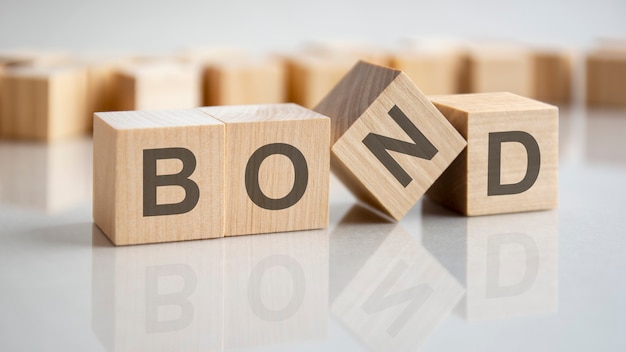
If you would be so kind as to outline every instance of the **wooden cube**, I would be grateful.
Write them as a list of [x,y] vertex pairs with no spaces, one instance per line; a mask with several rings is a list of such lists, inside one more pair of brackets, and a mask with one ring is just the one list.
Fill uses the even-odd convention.
[[313,55],[292,55],[285,59],[287,67],[288,83],[288,101],[310,108],[314,107],[341,79],[353,66],[357,60],[351,57],[337,57]]
[[92,232],[91,275],[91,328],[106,351],[222,351],[224,336],[224,249],[222,241],[190,241],[158,245],[131,246],[115,248],[94,224]]
[[394,52],[391,57],[390,67],[403,71],[425,94],[453,94],[458,93],[461,78],[462,58],[461,52],[457,47],[451,46],[424,46],[408,48]]
[[541,101],[553,103],[568,103],[571,101],[572,89],[572,55],[567,52],[555,49],[551,50],[545,49],[535,50],[532,55],[534,75],[534,92],[532,97]]
[[463,139],[403,72],[363,62],[359,62],[323,100],[314,110],[332,118],[331,156],[333,171],[358,198],[398,220],[402,218],[457,156],[466,144]]
[[[87,70],[87,111],[90,116],[97,112],[105,112],[121,110],[117,88],[116,74],[119,68],[127,64],[132,59],[128,58],[102,58],[82,61]],[[93,119],[90,119],[91,123],[91,128],[93,124]]]
[[8,138],[37,140],[48,141],[77,136],[86,133],[89,127],[89,119],[86,113],[86,95],[87,77],[85,69],[77,66],[51,67],[21,66],[8,69],[0,76],[1,84],[0,122],[3,137]]
[[428,192],[430,198],[466,215],[482,215],[548,209],[556,207],[558,198],[558,107],[508,93],[460,94],[459,95],[433,96],[429,98],[467,140],[467,147],[463,152],[437,181]]
[[210,106],[221,105],[261,104],[282,103],[286,101],[286,76],[285,67],[281,61],[270,59],[256,61],[250,60],[238,60],[209,64],[205,71],[204,104]]
[[626,107],[626,44],[622,47],[618,46],[608,46],[598,48],[588,53],[586,60],[586,80],[587,104],[593,106],[620,107]]
[[199,107],[202,103],[201,70],[197,65],[174,62],[162,62],[150,61],[120,68],[116,76],[119,107],[120,110],[144,110],[175,109]]
[[370,350],[406,351],[419,349],[449,316],[464,294],[464,288],[416,239],[415,234],[409,234],[400,224],[380,222],[374,213],[356,205],[344,217],[331,234],[331,271],[334,275],[331,284],[331,314]]
[[460,93],[481,93],[506,91],[523,96],[532,96],[534,88],[534,78],[531,51],[525,47],[512,44],[502,44],[482,43],[469,46],[463,69],[465,80],[461,85]]
[[329,158],[329,147],[330,122],[327,117],[293,104],[274,104],[266,105],[228,106],[203,108],[199,109],[226,124],[226,154],[227,166],[225,174],[226,192],[225,232],[226,236],[324,228],[328,226]]
[[325,230],[319,230],[229,238],[224,241],[224,267],[226,274],[224,284],[224,324],[224,350],[230,351],[272,346],[291,342],[321,340],[327,337],[329,321],[328,289],[329,285],[329,233]]
[[224,124],[197,110],[142,111],[97,113],[94,118],[94,190],[93,211],[94,221],[116,245],[148,243],[224,237],[224,155],[225,129]]

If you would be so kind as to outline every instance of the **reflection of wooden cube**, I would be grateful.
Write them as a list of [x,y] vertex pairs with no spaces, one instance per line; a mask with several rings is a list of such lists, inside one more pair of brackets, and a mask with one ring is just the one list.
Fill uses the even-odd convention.
[[75,136],[83,134],[88,130],[89,122],[86,111],[86,98],[87,76],[85,69],[76,66],[54,67],[20,66],[5,71],[0,77],[2,89],[0,93],[1,107],[0,121],[2,136],[16,139],[53,140]]
[[93,211],[94,221],[116,245],[149,243],[223,237],[224,219],[224,157],[225,127],[222,123],[196,109],[187,110],[112,112],[94,114],[94,192]]
[[267,59],[262,61],[237,60],[215,63],[208,65],[205,71],[204,105],[217,105],[267,104],[286,102],[286,81],[285,66],[278,60]]
[[25,143],[3,142],[0,146],[0,165],[6,165],[0,169],[0,198],[2,202],[17,206],[53,213],[65,210],[82,202],[88,201],[91,197],[92,161],[91,140],[87,137],[54,142],[50,144],[34,142]]
[[558,199],[558,109],[554,106],[508,93],[482,93],[461,95],[433,96],[429,97],[435,105],[449,120],[467,141],[467,147],[455,161],[437,181],[429,191],[430,198],[466,215],[480,215],[548,209],[556,207]]
[[452,94],[457,93],[459,89],[461,76],[462,56],[460,51],[454,47],[418,48],[403,49],[392,54],[390,66],[394,68],[402,71],[426,94]]
[[534,85],[534,91],[532,97],[541,101],[553,103],[568,103],[571,101],[572,87],[572,59],[570,54],[566,52],[555,50],[534,50],[533,55]]
[[603,106],[626,107],[626,45],[622,46],[603,47],[592,51],[587,55],[586,63],[587,85],[586,83],[587,97],[587,104],[595,106]]
[[336,279],[331,280],[331,313],[340,322],[369,349],[375,351],[406,351],[419,349],[446,319],[463,296],[464,290],[461,284],[410,234],[399,224],[385,223],[363,207],[353,207],[331,233],[331,271]]
[[173,62],[146,62],[127,66],[118,70],[116,80],[120,110],[146,110],[192,108],[202,106],[201,81],[201,70],[197,65]]
[[267,105],[229,106],[199,109],[226,124],[226,160],[225,183],[226,191],[225,236],[324,228],[328,226],[329,206],[329,138],[330,122],[327,117],[293,104],[273,104]]
[[331,155],[334,172],[357,197],[398,220],[404,216],[463,149],[465,141],[404,73],[400,71],[360,61],[314,109],[332,119]]
[[114,248],[98,228],[94,226],[92,237],[91,328],[107,351],[222,351],[224,324],[223,241],[192,241],[171,243],[166,246],[158,245],[133,246]]
[[465,61],[466,81],[462,83],[461,92],[470,93],[502,92],[504,91],[528,97],[533,95],[534,84],[534,80],[531,51],[521,46],[500,44],[477,44],[469,48],[467,57]]
[[282,233],[254,236],[240,236],[224,241],[224,269],[226,273],[224,284],[224,328],[225,332],[224,349],[229,351],[272,346],[289,342],[319,340],[327,338],[329,318],[328,314],[329,262],[329,238],[326,229],[293,233]]
[[497,218],[467,218],[467,275],[466,316],[468,320],[498,319],[554,312],[558,309],[558,215],[554,212],[540,212],[531,214],[510,214]]

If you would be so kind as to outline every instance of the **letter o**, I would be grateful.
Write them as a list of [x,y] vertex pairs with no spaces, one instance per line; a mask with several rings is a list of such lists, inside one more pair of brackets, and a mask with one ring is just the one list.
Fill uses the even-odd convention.
[[[305,157],[298,149],[291,145],[283,143],[273,143],[262,146],[254,152],[248,161],[245,171],[245,182],[246,190],[250,199],[257,205],[262,208],[270,210],[279,210],[289,208],[298,202],[302,197],[306,190],[308,182],[308,168]],[[267,197],[261,190],[258,177],[261,164],[267,157],[275,154],[280,154],[289,158],[293,165],[295,173],[294,182],[291,190],[286,196],[277,199]]]

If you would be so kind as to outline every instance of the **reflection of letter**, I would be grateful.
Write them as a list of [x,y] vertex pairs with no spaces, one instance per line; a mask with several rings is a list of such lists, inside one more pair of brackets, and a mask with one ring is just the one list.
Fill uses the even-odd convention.
[[331,313],[370,350],[417,350],[447,317],[463,295],[463,287],[408,233],[399,224],[372,220],[377,215],[363,207],[355,206],[346,215],[331,234],[331,271],[333,275]]
[[[192,268],[187,265],[181,264],[170,264],[168,265],[146,267],[146,331],[149,333],[157,333],[174,331],[183,329],[189,325],[193,319],[194,311],[193,307],[188,298],[197,289],[197,278]],[[183,285],[181,289],[175,292],[161,293],[168,290],[160,290],[159,280],[169,276],[181,277]],[[174,306],[179,307],[180,312],[180,316],[176,319],[163,320],[159,318],[159,309],[165,306]]]
[[[539,263],[538,248],[535,242],[528,235],[520,234],[503,234],[493,236],[488,239],[487,260],[487,283],[486,298],[493,298],[517,296],[528,290],[537,278]],[[501,264],[502,266],[501,257],[502,247],[508,245],[518,245],[523,247],[526,263],[523,276],[517,283],[505,285],[501,285],[500,278]]]
[[433,293],[433,289],[428,285],[423,283],[402,291],[391,294],[389,292],[403,274],[407,271],[408,267],[405,262],[398,262],[387,276],[379,285],[370,297],[365,302],[362,307],[366,313],[371,314],[408,302],[405,308],[389,327],[386,332],[395,337],[398,333],[407,323]]
[[[275,255],[264,258],[256,265],[251,273],[248,285],[248,294],[249,302],[254,313],[260,318],[266,321],[280,321],[288,319],[295,314],[303,303],[305,288],[305,275],[302,266],[292,257],[285,255]],[[261,283],[264,275],[267,270],[274,267],[281,267],[287,270],[290,275],[292,284],[292,294],[286,306],[280,309],[274,309],[268,308],[263,302],[261,298]]]
[[[143,216],[152,216],[182,214],[190,211],[197,205],[199,198],[199,189],[197,184],[189,178],[196,168],[196,160],[194,155],[190,150],[183,148],[162,148],[158,149],[149,149],[143,150]],[[162,186],[173,186],[171,185],[180,186],[185,190],[185,197],[182,202],[171,204],[157,204],[157,187]],[[183,165],[182,169],[179,173],[170,175],[157,175],[157,161],[163,159],[177,159],[181,161]]]
[[[253,153],[248,161],[245,171],[245,182],[246,190],[250,199],[257,205],[262,208],[270,210],[279,210],[289,208],[298,202],[302,197],[306,190],[308,182],[308,168],[306,160],[303,154],[295,147],[291,145],[283,143],[273,143],[261,147]],[[268,157],[275,154],[280,154],[289,158],[293,165],[295,174],[294,183],[290,192],[284,197],[277,199],[267,197],[262,191],[258,180],[260,167],[263,161]]]
[[[527,133],[522,131],[510,131],[506,132],[499,132],[489,133],[488,160],[488,196],[518,194],[524,192],[532,187],[538,177],[540,168],[540,150],[537,142],[534,137]],[[525,176],[520,182],[513,184],[501,184],[501,153],[502,143],[506,142],[516,142],[521,144],[525,147],[527,154],[527,167]]]
[[412,180],[411,176],[407,173],[389,153],[388,150],[405,154],[428,160],[430,160],[439,152],[436,148],[395,104],[388,113],[392,118],[403,130],[411,139],[414,143],[411,143],[372,133],[369,133],[362,141],[364,144],[404,187],[408,186]]

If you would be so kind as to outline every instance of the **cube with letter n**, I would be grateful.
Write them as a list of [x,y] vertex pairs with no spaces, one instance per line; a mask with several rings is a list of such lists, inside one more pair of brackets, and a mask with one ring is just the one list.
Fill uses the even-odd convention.
[[558,108],[554,106],[510,93],[491,93],[437,96],[429,97],[435,105],[467,140],[467,147],[428,192],[430,198],[466,215],[483,215],[549,209],[557,207],[558,198]]
[[360,61],[352,69],[313,110],[331,118],[331,166],[334,172],[358,198],[397,220],[402,218],[465,147],[465,140],[404,73],[397,70]]

